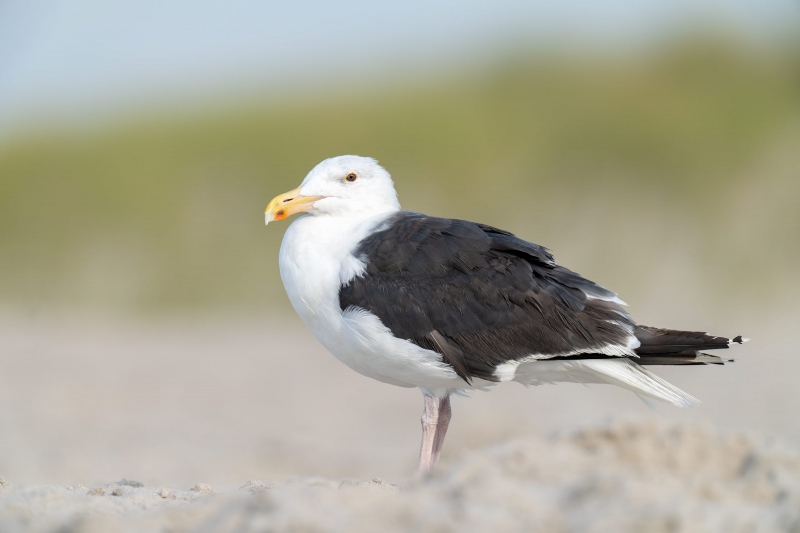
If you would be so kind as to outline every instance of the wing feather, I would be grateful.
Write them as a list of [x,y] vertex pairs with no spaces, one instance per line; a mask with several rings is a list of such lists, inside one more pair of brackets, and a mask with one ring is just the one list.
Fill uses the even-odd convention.
[[547,358],[585,353],[610,356],[630,355],[638,343],[633,333],[634,323],[622,307],[616,294],[557,264],[547,248],[520,239],[503,230],[466,221],[431,217],[402,211],[377,231],[360,242],[353,254],[366,262],[365,272],[341,287],[339,298],[342,311],[354,305],[374,313],[395,335],[437,352],[468,383],[473,376],[496,381],[495,370],[499,364],[529,358]]

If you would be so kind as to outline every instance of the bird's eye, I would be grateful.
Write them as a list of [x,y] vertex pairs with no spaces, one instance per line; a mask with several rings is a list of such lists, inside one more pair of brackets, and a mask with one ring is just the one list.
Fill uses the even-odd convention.
[[345,178],[346,181],[348,182],[352,182],[356,181],[357,177],[356,173],[350,172]]

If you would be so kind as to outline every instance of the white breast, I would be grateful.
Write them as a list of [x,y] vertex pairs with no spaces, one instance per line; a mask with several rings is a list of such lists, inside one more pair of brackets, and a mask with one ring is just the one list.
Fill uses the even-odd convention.
[[295,221],[285,233],[280,252],[280,273],[289,298],[296,311],[320,342],[336,357],[355,371],[379,381],[400,386],[433,389],[462,388],[466,385],[436,352],[423,349],[408,341],[394,337],[375,315],[361,309],[351,309],[343,313],[339,304],[339,290],[342,284],[364,273],[365,264],[350,253],[364,237],[392,214],[384,213],[370,218],[353,218],[324,216],[304,216]]

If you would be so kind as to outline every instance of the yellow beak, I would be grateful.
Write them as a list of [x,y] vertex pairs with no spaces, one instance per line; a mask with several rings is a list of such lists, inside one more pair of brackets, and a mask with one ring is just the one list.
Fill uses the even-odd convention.
[[301,212],[308,211],[313,208],[313,203],[323,198],[319,196],[301,196],[299,188],[293,190],[280,195],[271,200],[268,205],[265,212],[265,223],[284,220],[290,215]]

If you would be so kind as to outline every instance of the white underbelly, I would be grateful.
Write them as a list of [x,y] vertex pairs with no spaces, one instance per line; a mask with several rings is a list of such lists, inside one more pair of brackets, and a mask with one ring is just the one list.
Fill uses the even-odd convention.
[[[340,325],[337,337],[320,341],[341,361],[354,370],[364,375],[383,382],[406,387],[420,387],[428,389],[455,388],[462,388],[467,385],[442,359],[438,353],[424,349],[406,340],[395,337],[387,327],[383,325],[377,316],[363,309],[351,308],[340,314]],[[325,332],[324,326],[320,331]]]

